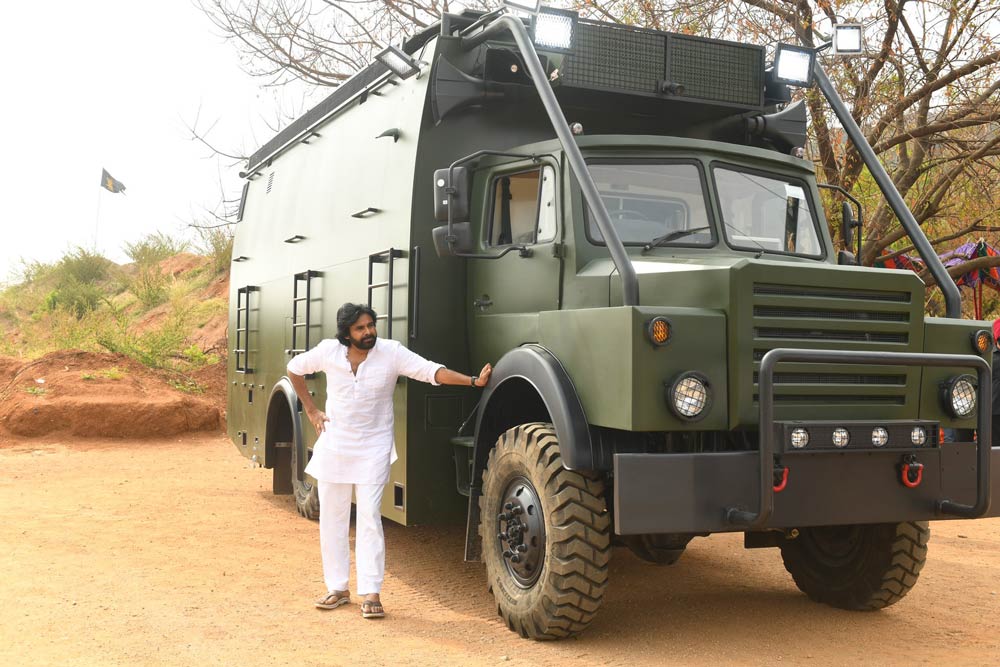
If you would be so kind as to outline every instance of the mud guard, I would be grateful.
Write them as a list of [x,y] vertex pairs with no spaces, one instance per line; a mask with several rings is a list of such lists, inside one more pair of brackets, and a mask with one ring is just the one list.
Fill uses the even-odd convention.
[[490,382],[480,401],[475,434],[467,524],[465,561],[479,561],[481,550],[478,537],[480,482],[490,452],[498,437],[510,427],[533,421],[551,422],[556,430],[564,466],[571,470],[593,470],[599,462],[594,450],[589,424],[572,380],[558,359],[544,347],[536,344],[527,344],[506,353],[495,365]]
[[[307,459],[303,444],[301,419],[298,407],[298,399],[290,380],[286,377],[282,377],[273,387],[268,399],[268,411],[266,417],[265,440],[265,467],[272,468],[275,455],[275,432],[279,415],[270,409],[274,404],[276,395],[280,395],[287,404],[291,421],[293,436],[293,445],[300,455],[297,459],[304,469],[303,461]],[[301,479],[302,470],[298,470],[299,474]]]

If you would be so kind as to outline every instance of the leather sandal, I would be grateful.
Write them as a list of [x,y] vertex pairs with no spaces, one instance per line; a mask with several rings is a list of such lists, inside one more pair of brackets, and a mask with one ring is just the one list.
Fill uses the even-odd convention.
[[327,610],[334,609],[350,602],[350,596],[349,592],[338,592],[331,592],[316,600],[314,604],[316,608]]
[[382,618],[386,615],[384,609],[380,601],[374,600],[363,600],[361,603],[361,611],[362,617],[366,619]]

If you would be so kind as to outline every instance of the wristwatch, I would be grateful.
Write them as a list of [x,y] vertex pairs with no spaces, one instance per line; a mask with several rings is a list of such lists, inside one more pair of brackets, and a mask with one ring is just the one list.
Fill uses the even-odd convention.
[[473,376],[470,378],[470,382],[471,386],[476,386],[476,382],[477,382],[479,378],[478,374],[477,376]]

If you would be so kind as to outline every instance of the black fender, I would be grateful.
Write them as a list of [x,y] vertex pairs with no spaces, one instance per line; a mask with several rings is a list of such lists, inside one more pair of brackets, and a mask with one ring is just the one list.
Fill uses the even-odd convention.
[[278,430],[280,417],[277,411],[273,409],[276,400],[287,406],[291,421],[292,435],[292,445],[299,454],[297,460],[299,464],[298,477],[302,478],[304,463],[308,458],[304,447],[298,397],[288,377],[282,377],[272,388],[269,396],[266,419],[265,438],[265,466],[272,469],[276,454],[275,450],[276,432]]
[[480,400],[474,440],[466,540],[466,560],[478,560],[481,549],[478,538],[479,512],[479,498],[481,494],[481,478],[491,450],[502,433],[518,424],[536,421],[551,422],[556,430],[564,467],[573,470],[592,470],[596,468],[600,457],[594,450],[589,424],[572,380],[563,366],[549,350],[537,344],[527,344],[506,353],[495,365],[489,383]]

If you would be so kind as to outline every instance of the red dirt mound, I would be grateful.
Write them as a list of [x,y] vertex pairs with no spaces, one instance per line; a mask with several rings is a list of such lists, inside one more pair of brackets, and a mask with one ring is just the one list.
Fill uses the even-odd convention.
[[222,406],[226,397],[218,390],[225,385],[214,380],[214,375],[225,371],[212,366],[199,375],[198,383],[208,387],[205,394],[187,394],[171,386],[169,375],[151,370],[121,355],[92,353],[79,351],[59,351],[30,362],[0,357],[0,429],[14,435],[32,437],[60,433],[83,437],[145,437],[174,435],[182,432],[216,430],[222,426]]

